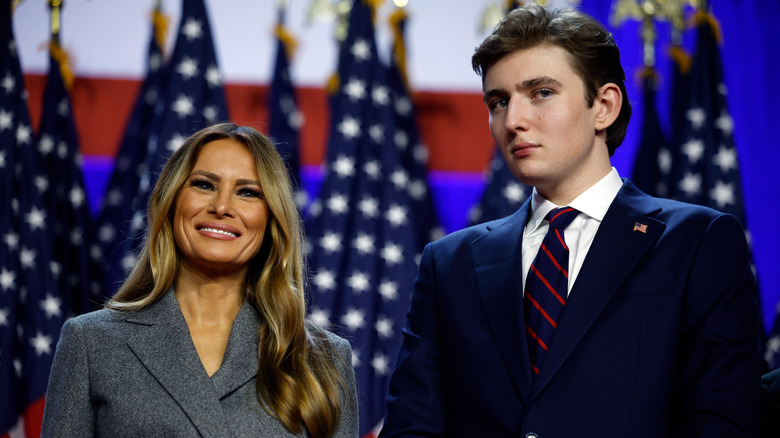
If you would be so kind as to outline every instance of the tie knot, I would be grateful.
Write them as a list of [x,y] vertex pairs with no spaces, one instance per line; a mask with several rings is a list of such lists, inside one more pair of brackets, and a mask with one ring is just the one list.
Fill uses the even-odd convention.
[[561,208],[555,209],[548,213],[547,218],[548,219],[550,228],[558,229],[563,230],[569,226],[570,224],[579,213],[576,209],[569,207],[563,207]]

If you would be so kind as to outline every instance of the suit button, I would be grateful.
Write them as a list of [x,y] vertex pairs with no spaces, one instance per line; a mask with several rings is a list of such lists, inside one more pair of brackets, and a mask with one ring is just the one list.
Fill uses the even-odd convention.
[[539,438],[539,436],[535,433],[532,432],[525,435],[525,438]]

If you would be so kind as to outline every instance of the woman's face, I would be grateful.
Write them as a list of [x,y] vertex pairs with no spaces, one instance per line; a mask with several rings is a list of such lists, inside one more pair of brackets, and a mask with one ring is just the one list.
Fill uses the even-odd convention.
[[233,139],[220,139],[207,143],[202,147],[190,176],[178,193],[174,206],[173,230],[176,244],[182,255],[182,263],[205,273],[218,275],[245,270],[248,264],[260,249],[270,212],[256,173],[254,159],[247,146]]

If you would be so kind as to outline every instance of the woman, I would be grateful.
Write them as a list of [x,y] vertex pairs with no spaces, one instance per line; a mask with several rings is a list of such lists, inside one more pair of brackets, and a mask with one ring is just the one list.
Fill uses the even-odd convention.
[[301,223],[292,196],[286,167],[270,141],[256,130],[225,123],[206,128],[190,137],[165,165],[149,201],[147,232],[137,265],[105,309],[71,319],[65,323],[54,359],[45,406],[42,436],[298,436],[357,436],[357,406],[349,343],[305,321]]

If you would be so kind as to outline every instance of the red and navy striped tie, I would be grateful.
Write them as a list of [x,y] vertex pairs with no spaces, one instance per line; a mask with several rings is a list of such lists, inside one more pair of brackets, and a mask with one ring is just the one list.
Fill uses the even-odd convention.
[[566,303],[568,287],[568,271],[569,249],[564,240],[564,230],[580,212],[570,207],[563,207],[551,211],[546,218],[549,222],[549,227],[529,271],[524,294],[524,312],[531,367],[534,376],[538,374],[545,354],[552,338],[559,317]]

